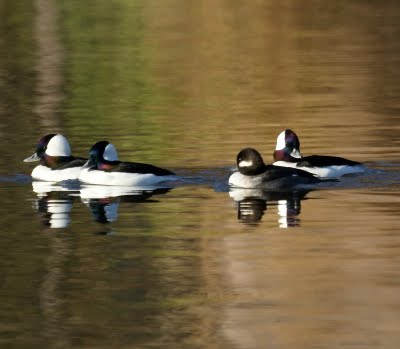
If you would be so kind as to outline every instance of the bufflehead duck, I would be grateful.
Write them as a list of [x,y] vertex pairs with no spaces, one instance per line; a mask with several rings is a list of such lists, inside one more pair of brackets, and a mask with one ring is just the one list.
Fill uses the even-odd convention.
[[335,178],[346,174],[363,172],[365,169],[361,163],[340,157],[332,156],[324,156],[314,155],[303,157],[300,151],[300,142],[296,133],[289,129],[287,129],[279,134],[277,141],[276,148],[273,155],[275,160],[274,165],[288,167],[294,167],[311,173],[321,177]]
[[321,182],[321,180],[315,176],[307,172],[296,169],[265,164],[259,152],[251,148],[248,148],[241,150],[237,156],[237,166],[239,171],[232,174],[229,179],[229,185],[244,188],[261,188],[273,190],[277,190],[290,189],[298,185],[311,184]]
[[122,162],[118,160],[118,154],[113,144],[106,141],[100,141],[93,145],[89,152],[89,158],[82,171],[79,179],[83,182],[88,184],[128,186],[150,186],[159,182],[176,180],[177,176],[171,171],[147,164],[128,162]]
[[34,179],[46,181],[56,182],[68,180],[75,180],[79,178],[81,167],[86,163],[87,159],[75,157],[71,156],[71,148],[66,138],[60,134],[48,134],[40,139],[38,145],[37,143],[36,151],[33,155],[25,159],[24,162],[29,162],[40,161],[40,165],[36,166],[33,170],[31,175]]

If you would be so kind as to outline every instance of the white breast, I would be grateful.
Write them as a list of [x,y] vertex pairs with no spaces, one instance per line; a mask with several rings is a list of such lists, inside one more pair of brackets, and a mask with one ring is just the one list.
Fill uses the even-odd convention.
[[229,185],[242,188],[256,188],[262,185],[262,177],[261,175],[257,176],[246,176],[242,174],[239,172],[234,172],[230,177],[228,181]]
[[178,178],[174,175],[166,176],[158,176],[151,174],[138,174],[134,173],[114,172],[108,172],[96,170],[92,170],[84,169],[81,173],[79,179],[83,182],[89,184],[105,185],[122,186],[147,186],[151,185],[165,181],[170,181],[175,180]]
[[31,176],[35,179],[44,181],[57,182],[68,180],[75,180],[79,178],[81,170],[81,167],[76,167],[60,170],[53,170],[43,165],[39,165],[33,169]]

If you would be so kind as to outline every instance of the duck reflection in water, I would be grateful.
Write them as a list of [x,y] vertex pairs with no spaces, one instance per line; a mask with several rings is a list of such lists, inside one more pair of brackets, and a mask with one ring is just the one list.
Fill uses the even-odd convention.
[[238,215],[238,220],[243,223],[248,224],[256,224],[260,222],[268,207],[277,206],[278,220],[278,226],[281,228],[295,227],[300,225],[300,220],[298,217],[301,211],[301,200],[305,199],[306,194],[311,190],[276,191],[276,192],[257,189],[231,188],[229,192],[230,197],[235,201]]
[[[125,187],[93,185],[86,185],[81,187],[80,194],[82,202],[89,207],[92,216],[95,221],[102,224],[108,224],[117,220],[118,216],[118,211],[120,203],[128,203],[151,202],[153,201],[148,199],[154,195],[164,194],[171,190],[171,188],[143,187]],[[109,234],[109,232],[107,233],[101,232],[101,234]]]
[[38,212],[40,216],[42,224],[51,228],[65,228],[71,223],[70,212],[73,206],[74,194],[76,195],[79,192],[75,185],[60,185],[53,183],[38,181],[34,181],[32,184],[33,190],[37,195],[37,199],[34,203],[34,207]]

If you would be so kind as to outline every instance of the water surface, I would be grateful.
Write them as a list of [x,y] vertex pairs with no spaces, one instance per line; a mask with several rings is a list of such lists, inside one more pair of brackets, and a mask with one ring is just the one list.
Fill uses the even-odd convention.
[[[400,88],[399,5],[395,2],[325,1],[244,3],[165,1],[66,2],[47,0],[6,2],[0,6],[0,149],[0,189],[2,193],[0,246],[2,254],[1,278],[0,344],[13,348],[247,348],[397,348],[400,341],[399,261],[400,249],[398,222],[400,183],[399,142]],[[61,132],[69,138],[74,153],[83,157],[94,142],[105,138],[115,144],[122,160],[146,162],[171,169],[184,178],[170,187],[127,191],[81,187],[37,185],[29,177],[32,167],[21,160],[33,153],[37,139],[49,132]],[[227,180],[239,149],[252,146],[270,163],[277,135],[288,126],[300,136],[303,154],[339,155],[366,163],[369,172],[310,190],[285,193],[252,193],[228,191]]]

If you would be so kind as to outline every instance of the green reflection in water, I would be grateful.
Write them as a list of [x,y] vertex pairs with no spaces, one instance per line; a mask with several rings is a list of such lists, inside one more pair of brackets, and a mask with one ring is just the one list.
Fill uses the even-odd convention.
[[10,168],[14,169],[20,163],[20,159],[26,156],[21,148],[23,137],[28,131],[35,133],[32,126],[36,125],[36,118],[33,112],[34,106],[34,88],[36,82],[35,63],[35,43],[32,37],[32,31],[34,19],[34,10],[31,1],[5,1],[0,4],[0,56],[0,127],[1,131],[0,144],[1,149],[10,149],[12,152],[4,152],[1,158],[0,163],[7,163],[9,167],[0,166],[0,173],[10,174]]
[[143,40],[147,35],[145,6],[140,2],[122,1],[100,2],[88,1],[86,2],[60,2],[61,12],[62,36],[66,48],[65,85],[66,98],[64,108],[64,118],[68,129],[76,131],[94,142],[102,138],[107,138],[114,142],[118,149],[130,154],[142,140],[147,144],[153,160],[165,158],[168,146],[163,127],[163,120],[156,107],[160,92],[155,85],[150,82],[150,73],[148,68],[149,52]]

